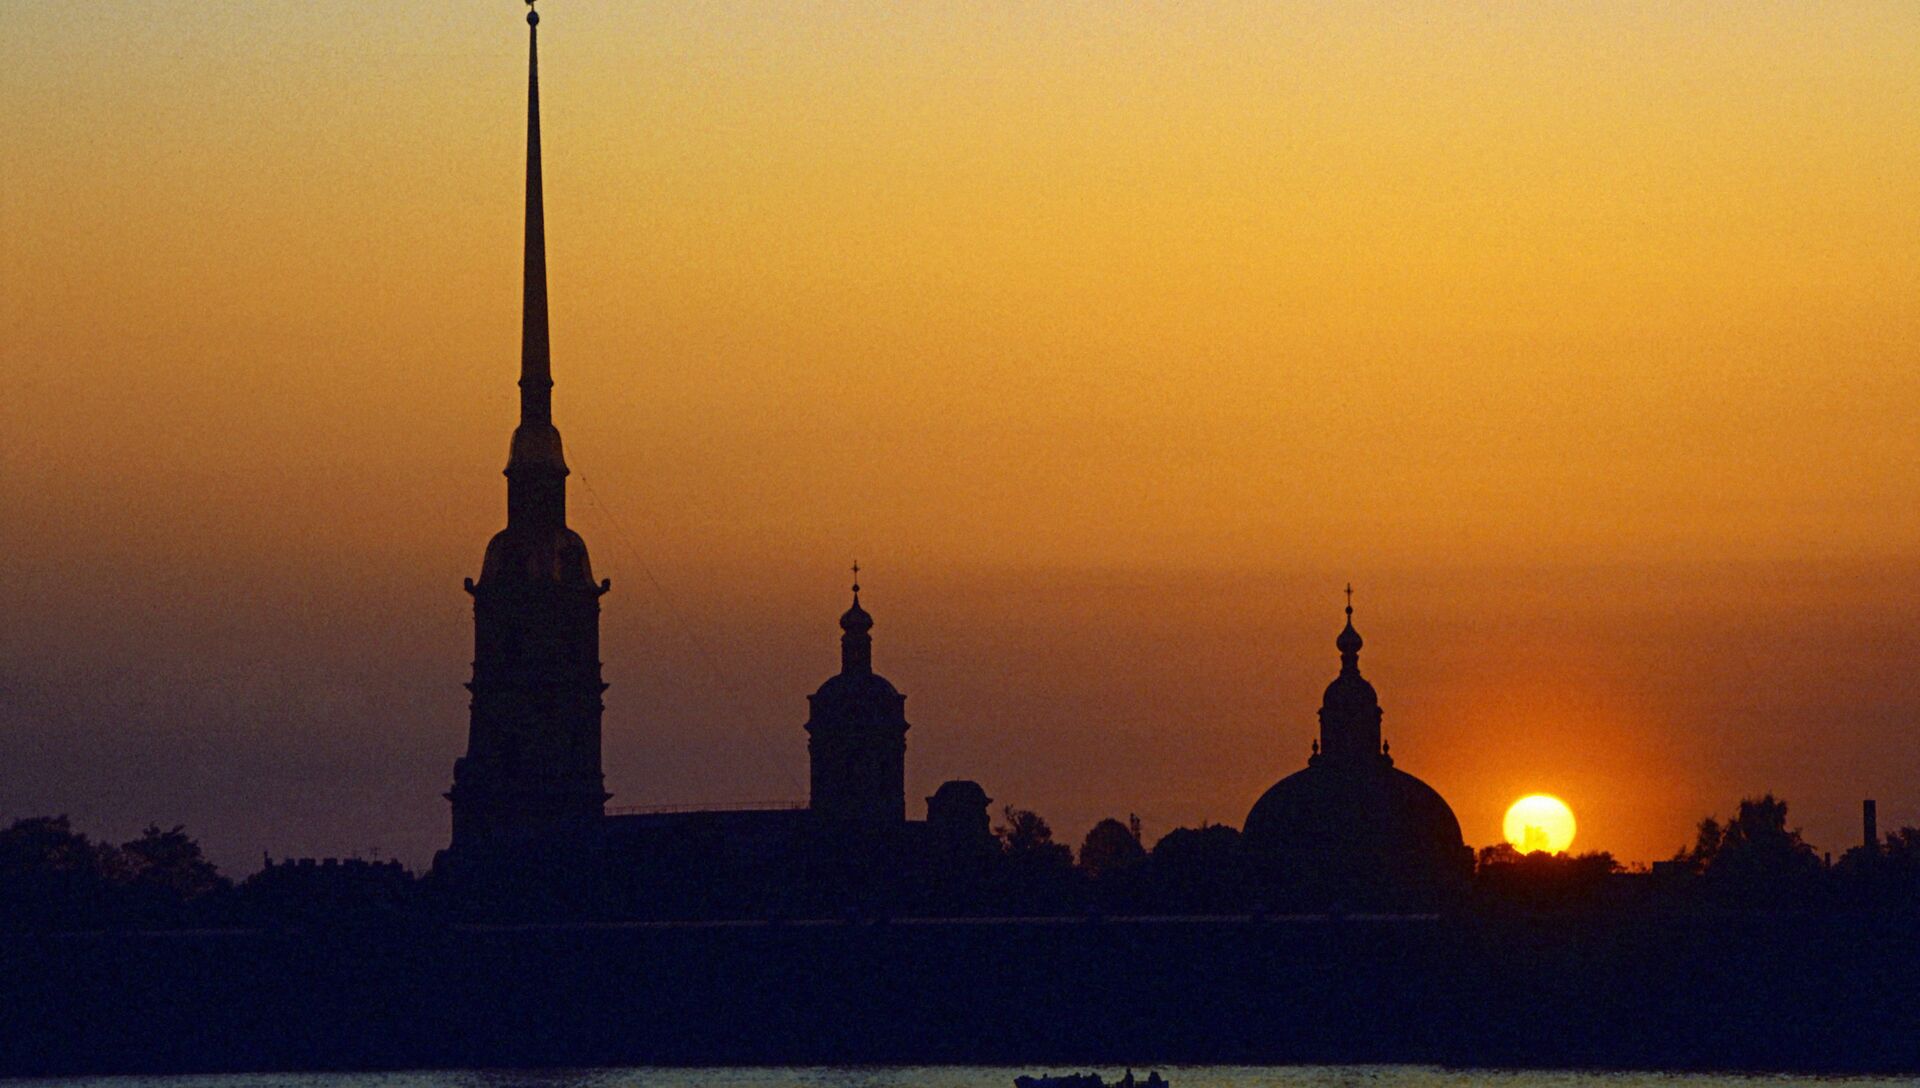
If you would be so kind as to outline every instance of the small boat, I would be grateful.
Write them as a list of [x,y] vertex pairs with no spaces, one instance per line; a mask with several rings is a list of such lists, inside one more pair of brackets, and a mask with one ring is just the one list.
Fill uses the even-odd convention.
[[1130,1068],[1122,1078],[1110,1085],[1095,1073],[1082,1073],[1059,1076],[1019,1076],[1014,1079],[1015,1088],[1169,1088],[1167,1081],[1156,1072],[1150,1072],[1145,1080],[1136,1080]]

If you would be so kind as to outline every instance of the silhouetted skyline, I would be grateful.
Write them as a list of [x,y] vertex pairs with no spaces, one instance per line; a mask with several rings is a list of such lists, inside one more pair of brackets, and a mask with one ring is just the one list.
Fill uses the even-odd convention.
[[[604,620],[606,773],[620,805],[803,799],[805,695],[829,667],[842,564],[864,556],[893,633],[889,672],[916,700],[909,797],[961,775],[1049,816],[1065,838],[1132,810],[1155,829],[1238,818],[1309,742],[1334,587],[1361,583],[1401,754],[1453,803],[1471,846],[1494,843],[1505,804],[1538,789],[1570,799],[1588,845],[1639,861],[1667,855],[1731,798],[1774,790],[1825,849],[1852,842],[1860,797],[1879,797],[1889,827],[1920,821],[1920,595],[1911,355],[1920,331],[1910,200],[1920,168],[1911,12],[1653,14],[1596,28],[1576,14],[1393,26],[1342,14],[1009,13],[1002,28],[949,12],[771,17],[723,7],[678,14],[577,3],[561,35],[565,153],[550,165],[556,343],[564,345],[576,515],[621,591]],[[493,11],[397,18],[189,5],[119,10],[22,9],[3,49],[19,151],[0,164],[5,369],[21,376],[0,483],[9,639],[0,642],[0,753],[9,817],[59,811],[121,839],[151,820],[189,825],[228,868],[275,854],[393,853],[422,865],[440,843],[446,752],[459,750],[472,544],[498,528],[497,472],[518,288],[518,64]]]

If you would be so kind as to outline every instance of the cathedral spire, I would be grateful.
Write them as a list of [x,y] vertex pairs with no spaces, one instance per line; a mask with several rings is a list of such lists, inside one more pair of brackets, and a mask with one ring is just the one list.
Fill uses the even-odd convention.
[[529,0],[529,51],[522,337],[519,424],[514,433],[506,473],[509,479],[509,525],[552,529],[565,525],[565,478],[568,474],[559,433],[552,423],[551,400],[552,385],[549,334],[537,54],[538,15]]
[[527,21],[529,25],[529,60],[523,294],[523,319],[520,387],[522,423],[551,423],[551,369],[549,344],[537,55],[537,29],[539,17],[530,0]]
[[544,867],[559,858],[584,858],[573,851],[594,840],[607,798],[601,761],[604,684],[599,653],[600,598],[610,584],[593,580],[587,546],[565,523],[566,467],[551,412],[537,65],[537,13],[528,11],[529,45],[521,410],[505,472],[508,496],[507,524],[489,540],[479,580],[466,582],[474,606],[474,650],[467,751],[454,764],[452,842],[435,866],[454,873],[484,873],[497,860],[537,857]]

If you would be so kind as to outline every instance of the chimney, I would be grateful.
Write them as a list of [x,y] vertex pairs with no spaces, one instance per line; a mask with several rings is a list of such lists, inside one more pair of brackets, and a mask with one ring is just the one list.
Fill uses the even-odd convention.
[[1863,800],[1862,808],[1863,828],[1863,844],[1870,853],[1877,853],[1879,846],[1879,837],[1877,831],[1877,819],[1876,802],[1871,799]]

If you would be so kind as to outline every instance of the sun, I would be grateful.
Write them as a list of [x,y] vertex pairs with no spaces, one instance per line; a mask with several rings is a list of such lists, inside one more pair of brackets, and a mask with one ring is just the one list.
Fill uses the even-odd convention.
[[1576,825],[1572,810],[1563,800],[1548,794],[1531,794],[1513,802],[1504,817],[1503,832],[1508,842],[1522,853],[1542,852],[1563,853],[1574,841]]

